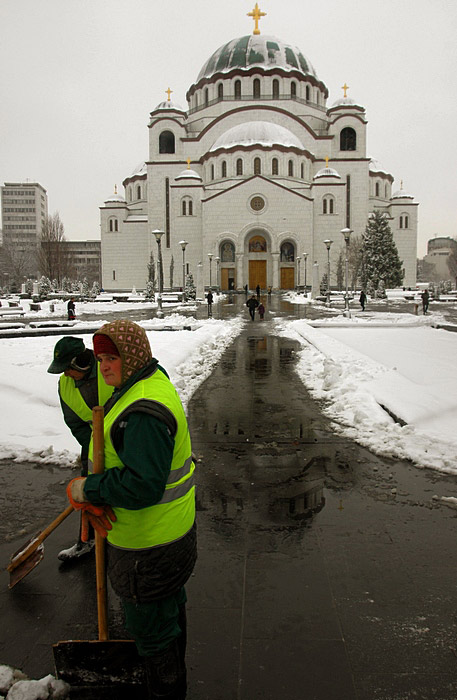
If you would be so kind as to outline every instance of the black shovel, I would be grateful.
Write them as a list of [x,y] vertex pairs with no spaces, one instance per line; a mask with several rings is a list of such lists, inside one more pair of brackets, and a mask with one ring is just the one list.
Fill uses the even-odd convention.
[[[105,561],[105,539],[96,532],[95,537],[97,601],[98,621],[98,640],[73,640],[57,642],[53,647],[56,676],[73,686],[79,686],[78,698],[135,698],[145,694],[145,676],[142,663],[133,640],[110,640],[108,632],[107,587]],[[102,473],[104,469],[104,437],[103,428],[104,410],[102,406],[93,407],[93,473]]]

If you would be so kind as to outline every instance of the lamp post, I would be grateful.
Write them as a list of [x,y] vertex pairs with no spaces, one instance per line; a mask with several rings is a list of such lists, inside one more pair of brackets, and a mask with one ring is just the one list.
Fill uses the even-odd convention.
[[161,313],[162,309],[162,303],[163,281],[163,266],[161,244],[161,239],[164,234],[164,231],[157,229],[152,231],[153,236],[154,235],[158,245],[158,251],[159,273],[159,283],[158,304],[158,308]]
[[327,303],[326,301],[327,306],[330,306],[330,248],[333,241],[329,239],[325,239],[324,243],[327,249],[328,260],[327,261],[327,278],[328,276],[327,283]]
[[304,294],[307,295],[307,261],[308,253],[303,253],[304,265]]
[[345,305],[345,315],[350,318],[349,302],[348,287],[348,250],[350,241],[350,237],[352,230],[348,228],[341,229],[341,234],[343,235],[345,243]]
[[182,251],[183,278],[182,289],[183,290],[182,299],[183,302],[186,302],[185,280],[186,279],[185,270],[185,250],[188,243],[188,242],[183,240],[179,242],[179,245],[181,245]]
[[216,263],[216,282],[217,290],[219,293],[220,289],[220,257],[216,255],[215,259]]
[[300,263],[301,259],[300,256],[297,256],[296,260],[297,264],[297,285],[298,291],[299,293],[300,281]]
[[213,255],[212,253],[208,253],[209,263],[209,289],[211,289],[212,283],[212,261]]

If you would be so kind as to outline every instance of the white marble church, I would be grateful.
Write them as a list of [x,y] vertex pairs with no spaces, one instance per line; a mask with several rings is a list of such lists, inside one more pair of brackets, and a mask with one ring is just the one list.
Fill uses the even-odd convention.
[[402,187],[392,192],[394,177],[366,152],[367,121],[364,107],[348,96],[346,83],[343,96],[327,107],[328,89],[300,49],[272,36],[262,36],[257,26],[263,14],[256,5],[250,14],[255,26],[253,34],[228,41],[210,56],[186,94],[188,106],[185,110],[171,99],[171,94],[151,112],[149,124],[149,157],[123,181],[124,195],[110,195],[101,210],[102,285],[107,292],[146,288],[151,251],[157,264],[158,248],[152,230],[162,230],[163,276],[164,288],[182,286],[183,255],[181,241],[186,241],[184,268],[204,285],[220,285],[221,290],[251,288],[290,289],[307,278],[308,286],[327,273],[328,251],[324,241],[333,240],[330,250],[331,286],[336,286],[337,260],[345,244],[341,229],[350,228],[353,236],[362,236],[369,214],[379,208],[387,214],[404,270],[404,285],[411,288],[416,283],[417,203]]

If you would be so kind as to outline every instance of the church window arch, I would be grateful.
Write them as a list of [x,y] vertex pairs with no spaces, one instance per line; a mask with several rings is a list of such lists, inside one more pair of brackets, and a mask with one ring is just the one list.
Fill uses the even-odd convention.
[[193,201],[191,197],[187,196],[186,196],[182,198],[181,209],[182,216],[192,216],[193,214]]
[[234,89],[235,99],[237,99],[237,100],[241,99],[241,80],[236,80],[234,84]]
[[249,252],[267,252],[267,242],[263,236],[257,234],[251,237],[249,241]]
[[380,196],[380,186],[379,182],[376,182],[375,185],[375,196],[378,197]]
[[292,81],[291,84],[290,88],[291,90],[291,97],[296,97],[297,93],[297,85],[295,81]]
[[272,84],[273,94],[273,99],[279,99],[279,81],[278,79],[274,79]]
[[215,168],[214,164],[211,165],[210,174],[211,172],[210,179],[213,181],[215,178]]
[[221,100],[223,99],[224,89],[223,84],[222,82],[218,84],[218,99]]
[[256,77],[253,81],[253,95],[254,99],[259,99],[261,96],[261,86],[260,79]]
[[409,216],[406,214],[402,214],[400,217],[399,224],[400,222],[400,229],[408,229],[409,227]]
[[139,184],[137,187],[137,198],[139,201],[142,197],[141,191],[141,187]]
[[230,241],[223,241],[220,245],[220,254],[221,262],[235,262],[235,245]]
[[309,85],[306,85],[306,91],[305,93],[306,97],[306,101],[309,102],[310,100],[310,89]]
[[159,153],[167,154],[171,154],[175,153],[175,137],[172,131],[163,131],[159,136]]
[[355,151],[357,146],[357,138],[355,130],[351,127],[344,127],[340,133],[340,151]]
[[204,102],[205,106],[208,106],[209,102],[209,97],[208,88],[205,88],[204,93]]
[[334,214],[335,212],[335,204],[334,199],[332,195],[326,195],[323,197],[322,204],[322,213],[325,215],[329,214]]
[[221,176],[222,178],[226,178],[227,176],[227,162],[224,160],[221,165]]
[[387,183],[386,185],[385,183],[384,192],[384,196],[387,200],[388,192]]
[[295,250],[294,245],[289,241],[285,241],[287,242],[282,243],[280,250],[280,262],[295,262]]
[[118,219],[115,217],[111,217],[109,220],[109,231],[112,232],[117,232],[118,230]]
[[260,175],[261,173],[261,159],[258,157],[257,156],[254,160],[254,174],[256,175]]
[[289,177],[293,177],[294,175],[294,164],[292,160],[289,160],[288,163],[288,175]]
[[128,192],[128,201],[132,202],[132,189],[129,185]]
[[241,158],[238,158],[236,162],[236,174],[239,175],[243,175],[243,162]]
[[305,166],[303,162],[302,162],[300,166],[300,175],[301,179],[305,179]]
[[277,158],[273,158],[272,161],[272,175],[278,175],[279,173],[279,162]]

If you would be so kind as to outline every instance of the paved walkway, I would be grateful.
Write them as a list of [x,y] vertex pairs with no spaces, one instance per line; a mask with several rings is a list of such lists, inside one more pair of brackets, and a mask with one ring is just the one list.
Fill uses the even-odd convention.
[[[189,415],[194,450],[198,455],[199,562],[189,584],[189,700],[454,700],[457,696],[457,641],[455,572],[457,563],[455,510],[438,505],[432,496],[455,494],[455,479],[412,467],[409,463],[382,460],[335,434],[294,373],[296,341],[271,335],[270,323],[252,322],[225,353],[216,371],[200,388],[189,405]],[[0,661],[21,667],[34,679],[53,671],[51,645],[60,639],[90,639],[96,636],[93,560],[67,567],[58,564],[55,554],[72,540],[76,526],[73,515],[47,541],[44,561],[10,592],[5,572],[0,578]],[[4,534],[8,523],[20,517],[26,534],[47,523],[61,508],[62,483],[71,477],[70,470],[3,463],[0,472],[0,506]],[[26,537],[0,545],[1,566]],[[111,597],[113,635],[122,627],[116,600]]]

